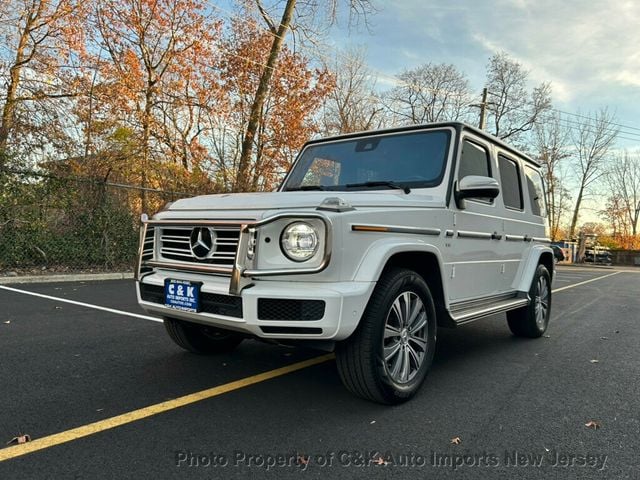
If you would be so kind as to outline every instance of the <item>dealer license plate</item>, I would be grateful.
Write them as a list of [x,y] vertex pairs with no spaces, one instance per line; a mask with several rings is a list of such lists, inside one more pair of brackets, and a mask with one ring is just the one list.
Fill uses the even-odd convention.
[[194,312],[198,312],[199,308],[200,290],[201,283],[182,280],[166,279],[165,282],[165,305],[172,308],[184,311]]

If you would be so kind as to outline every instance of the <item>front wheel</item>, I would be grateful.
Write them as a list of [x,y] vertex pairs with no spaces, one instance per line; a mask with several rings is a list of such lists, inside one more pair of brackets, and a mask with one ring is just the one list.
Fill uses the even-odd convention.
[[193,353],[202,354],[226,353],[235,349],[242,341],[244,337],[237,333],[224,330],[209,326],[166,317],[164,323],[167,332],[172,340],[181,347]]
[[338,371],[345,386],[354,394],[377,403],[396,404],[410,399],[422,385],[433,359],[436,339],[436,319],[434,302],[428,286],[416,272],[406,269],[394,269],[384,274],[377,284],[357,329],[351,337],[337,345],[336,356]]
[[509,327],[512,333],[517,336],[531,338],[538,338],[544,334],[548,326],[551,308],[551,282],[549,273],[547,269],[544,265],[538,265],[536,272],[533,279],[529,294],[530,298],[530,302],[528,306],[515,310],[507,312],[507,319]]

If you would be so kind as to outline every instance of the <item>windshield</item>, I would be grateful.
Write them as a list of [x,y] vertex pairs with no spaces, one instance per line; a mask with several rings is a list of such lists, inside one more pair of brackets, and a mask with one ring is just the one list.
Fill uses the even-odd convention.
[[286,191],[297,190],[338,190],[361,189],[383,189],[403,187],[419,188],[436,186],[441,182],[447,157],[450,135],[450,130],[430,130],[424,131],[370,136],[311,145],[304,150],[282,189]]

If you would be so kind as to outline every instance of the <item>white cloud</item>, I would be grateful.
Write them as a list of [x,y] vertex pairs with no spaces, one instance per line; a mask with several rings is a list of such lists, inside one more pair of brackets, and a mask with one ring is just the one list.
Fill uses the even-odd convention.
[[640,79],[634,72],[640,72],[640,56],[637,52],[637,46],[640,42],[640,2],[608,2],[577,0],[560,3],[554,0],[539,0],[534,2],[502,0],[505,10],[501,14],[500,27],[486,29],[488,18],[469,12],[468,24],[473,33],[472,38],[482,37],[482,46],[489,51],[505,50],[524,64],[531,72],[532,80],[552,82],[556,89],[554,93],[560,101],[568,102],[577,97],[621,87],[638,86]]
[[552,84],[554,104],[564,110],[589,112],[606,105],[616,112],[620,123],[640,127],[640,0],[562,0],[429,0],[403,0],[399,2],[384,2],[382,11],[373,18],[373,35],[362,34],[359,41],[368,45],[369,62],[376,70],[392,76],[425,63],[452,63],[470,77],[472,84],[479,92],[484,81],[487,59],[497,51],[505,51],[522,63],[529,72],[532,85],[545,81]]

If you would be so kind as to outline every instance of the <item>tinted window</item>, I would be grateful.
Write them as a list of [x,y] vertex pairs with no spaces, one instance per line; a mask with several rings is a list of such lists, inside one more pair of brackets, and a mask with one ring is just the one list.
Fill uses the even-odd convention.
[[529,195],[531,208],[534,215],[542,216],[546,216],[544,191],[542,178],[539,172],[528,166],[525,169],[528,194]]
[[381,135],[315,144],[306,148],[297,162],[283,189],[292,190],[302,187],[320,186],[328,190],[345,190],[347,184],[384,181],[391,181],[417,188],[436,186],[441,182],[447,158],[451,132],[443,130],[434,130],[388,135]]
[[504,205],[507,207],[522,210],[523,206],[520,177],[518,171],[518,166],[516,162],[502,155],[498,155],[498,164],[500,173],[501,189]]
[[473,175],[490,177],[491,174],[488,151],[479,145],[464,140],[458,173],[458,179],[462,179],[466,176]]

